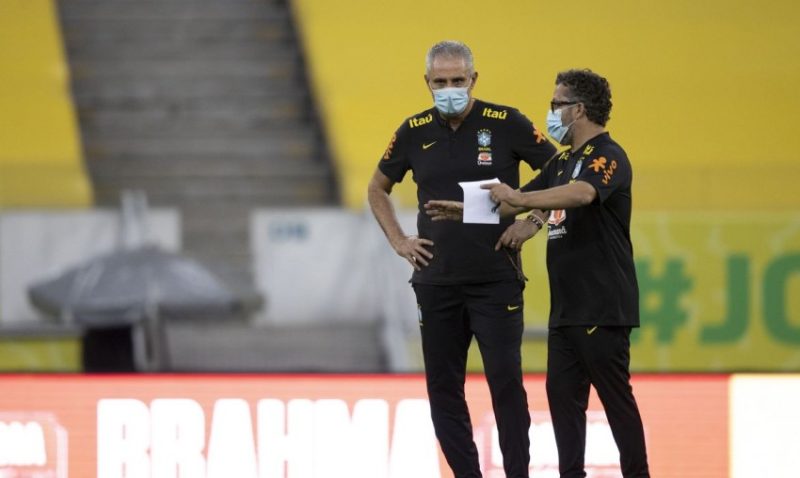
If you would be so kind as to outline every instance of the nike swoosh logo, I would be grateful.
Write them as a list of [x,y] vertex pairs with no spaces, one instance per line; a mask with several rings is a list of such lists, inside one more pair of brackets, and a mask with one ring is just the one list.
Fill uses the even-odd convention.
[[426,150],[435,144],[438,141],[435,141],[427,144],[423,144],[422,147],[423,150]]
[[515,306],[508,305],[507,308],[508,311],[513,311],[519,309],[520,307],[519,305]]
[[587,335],[590,335],[599,327],[595,326],[594,327],[586,329]]

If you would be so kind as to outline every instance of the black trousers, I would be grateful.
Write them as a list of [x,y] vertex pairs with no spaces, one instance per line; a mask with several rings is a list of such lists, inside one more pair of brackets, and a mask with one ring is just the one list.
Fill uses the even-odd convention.
[[479,346],[490,391],[507,478],[529,478],[529,437],[530,417],[522,379],[520,346],[524,326],[522,314],[522,282],[515,280],[483,284],[444,286],[420,284],[414,285],[420,312],[420,325],[427,386],[434,428],[444,455],[456,478],[481,478],[481,472],[469,413],[464,392],[468,348],[474,335]]
[[594,386],[603,405],[614,438],[620,453],[621,470],[624,477],[649,477],[643,425],[630,383],[630,327],[590,327],[578,326],[553,328],[549,330],[547,377],[546,387],[559,457],[559,470],[562,478],[585,477],[584,462],[586,431],[586,412],[588,404],[590,385]]

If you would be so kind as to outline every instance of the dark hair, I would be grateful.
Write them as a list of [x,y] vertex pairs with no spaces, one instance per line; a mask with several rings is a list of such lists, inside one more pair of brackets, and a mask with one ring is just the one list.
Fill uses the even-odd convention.
[[556,85],[563,84],[568,87],[573,100],[577,100],[584,104],[586,109],[589,120],[604,127],[609,119],[612,106],[610,86],[606,79],[588,69],[571,69],[557,74],[556,81]]

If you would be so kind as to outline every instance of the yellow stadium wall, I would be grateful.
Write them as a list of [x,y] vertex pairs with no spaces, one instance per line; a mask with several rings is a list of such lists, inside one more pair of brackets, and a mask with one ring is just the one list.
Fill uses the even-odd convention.
[[[612,84],[614,107],[608,129],[629,153],[635,171],[633,237],[642,291],[642,329],[634,334],[633,367],[638,370],[799,370],[800,362],[800,151],[789,142],[795,135],[794,113],[800,110],[800,3],[788,0],[765,3],[753,0],[569,2],[518,1],[490,2],[471,0],[431,2],[416,0],[390,2],[293,0],[314,86],[338,168],[345,205],[358,210],[366,205],[366,186],[394,130],[409,116],[432,105],[423,80],[425,52],[441,39],[460,39],[471,46],[480,76],[474,92],[477,97],[518,107],[537,124],[543,126],[556,72],[573,67],[588,67],[606,76]],[[531,279],[525,292],[527,325],[546,327],[549,304],[543,237],[537,237],[523,251],[526,273]],[[543,370],[546,351],[542,343],[530,342],[524,348],[526,370]],[[393,194],[401,207],[416,208],[415,187],[409,175]],[[472,352],[470,369],[480,369],[480,355]]]
[[[794,113],[800,109],[800,42],[797,30],[800,20],[800,4],[793,1],[720,0],[655,2],[631,0],[608,2],[578,0],[567,3],[530,0],[498,2],[468,0],[432,2],[417,0],[387,2],[366,0],[332,2],[325,0],[294,0],[316,93],[337,161],[346,205],[358,209],[364,205],[366,184],[394,130],[408,116],[430,106],[431,100],[423,82],[425,52],[437,40],[452,38],[463,40],[472,47],[480,77],[474,93],[481,98],[518,107],[537,124],[543,125],[556,71],[572,67],[590,67],[611,81],[614,103],[609,131],[629,152],[635,168],[635,205],[637,210],[740,209],[796,210],[800,204],[794,185],[800,177],[798,154],[785,140],[795,137]],[[399,195],[404,206],[414,207],[413,184],[403,184]]]
[[51,0],[0,0],[0,208],[29,207],[84,207],[92,203],[90,183],[85,172],[76,117],[70,93],[68,68],[65,61],[62,39],[54,5]]

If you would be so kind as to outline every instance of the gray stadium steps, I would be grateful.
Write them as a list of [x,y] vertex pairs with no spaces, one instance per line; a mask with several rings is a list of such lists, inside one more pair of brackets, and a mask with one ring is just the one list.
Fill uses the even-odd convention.
[[[99,206],[117,206],[122,189],[144,189],[151,205],[177,207],[182,213],[184,251],[207,265],[235,290],[245,294],[253,292],[249,218],[253,209],[276,206],[317,206],[339,204],[335,175],[307,83],[302,51],[296,40],[292,18],[285,0],[71,0],[58,3],[87,164]],[[215,342],[223,337],[234,341],[231,352],[252,358],[252,364],[263,363],[256,349],[264,346],[258,342],[283,333],[275,330],[251,333],[244,327],[207,332],[206,327],[176,335],[179,348],[183,337],[194,337],[185,347],[204,350],[227,345]],[[293,361],[314,360],[336,366],[336,360],[326,356],[324,343],[316,357],[305,348],[305,339],[298,339],[295,354],[285,357],[287,371]],[[335,342],[344,338],[340,333],[309,331],[284,336],[288,344],[295,336],[328,338],[331,349],[357,346]],[[381,354],[378,340],[370,340],[371,358]],[[363,357],[351,363],[366,367],[369,361]],[[234,345],[237,340],[248,342],[240,347]]]

